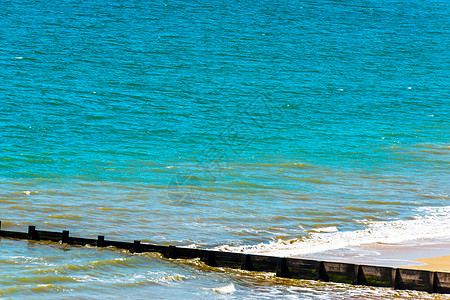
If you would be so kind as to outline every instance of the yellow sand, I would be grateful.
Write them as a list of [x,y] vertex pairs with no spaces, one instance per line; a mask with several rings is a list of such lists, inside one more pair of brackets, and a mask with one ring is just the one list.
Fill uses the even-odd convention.
[[431,258],[427,258],[414,260],[414,261],[424,263],[428,264],[426,265],[412,266],[406,268],[413,269],[428,270],[433,271],[450,272],[450,255],[448,256],[444,256]]

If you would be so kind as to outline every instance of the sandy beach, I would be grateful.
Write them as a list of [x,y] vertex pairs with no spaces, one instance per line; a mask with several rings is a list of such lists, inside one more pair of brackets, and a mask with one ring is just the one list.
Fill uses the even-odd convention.
[[300,257],[315,259],[342,262],[403,268],[450,272],[450,242],[446,240],[434,241],[411,241],[406,243],[390,244],[381,243],[361,245],[362,246],[344,248],[328,251],[304,255]]
[[419,264],[421,265],[411,266],[407,268],[414,269],[426,270],[435,271],[446,272],[450,272],[450,255],[446,255],[448,256],[435,257],[431,258],[426,258],[414,260],[416,262],[424,263],[427,265]]

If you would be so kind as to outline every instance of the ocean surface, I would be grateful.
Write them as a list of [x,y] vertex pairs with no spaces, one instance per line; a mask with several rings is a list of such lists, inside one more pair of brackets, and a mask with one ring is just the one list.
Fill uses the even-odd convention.
[[[0,219],[4,229],[26,231],[29,224],[45,230],[70,230],[71,235],[130,241],[137,239],[149,242],[284,256],[303,256],[373,243],[450,243],[450,42],[450,3],[446,1],[370,1],[276,1],[159,1],[1,0],[0,5]],[[274,275],[209,268],[197,260],[171,261],[154,254],[135,255],[110,249],[101,249],[0,239],[0,298],[40,299],[119,298],[330,299],[436,299],[440,297],[424,293],[306,281],[279,280]]]

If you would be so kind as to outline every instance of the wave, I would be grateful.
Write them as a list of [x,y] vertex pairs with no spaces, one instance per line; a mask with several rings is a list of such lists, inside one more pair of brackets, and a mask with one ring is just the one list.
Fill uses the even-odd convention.
[[365,229],[353,231],[340,231],[334,227],[321,228],[311,231],[307,237],[287,240],[279,240],[268,243],[262,243],[255,245],[234,246],[224,245],[215,248],[214,250],[267,255],[288,257],[314,253],[354,246],[376,243],[397,243],[415,240],[436,239],[445,238],[449,236],[450,230],[450,206],[443,207],[424,207],[416,209],[418,213],[411,219],[406,220],[384,221],[361,221],[366,225]]
[[216,293],[221,294],[230,294],[236,291],[236,289],[233,283],[231,283],[231,284],[223,286],[212,288],[207,289],[205,290],[210,290]]

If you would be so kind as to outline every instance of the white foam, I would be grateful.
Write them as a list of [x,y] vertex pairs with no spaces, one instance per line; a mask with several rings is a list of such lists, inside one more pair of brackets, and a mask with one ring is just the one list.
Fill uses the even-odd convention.
[[366,225],[365,229],[353,231],[331,231],[331,227],[319,229],[314,232],[310,232],[308,236],[300,239],[282,240],[250,246],[240,246],[236,247],[225,245],[217,247],[216,250],[225,251],[239,252],[277,256],[294,256],[331,250],[347,247],[375,243],[396,243],[416,240],[435,239],[445,238],[450,236],[450,206],[443,207],[423,207],[416,210],[422,213],[408,220],[382,221],[377,222],[361,221]]
[[232,293],[236,291],[235,285],[231,283],[231,284],[225,286],[213,288],[209,289],[217,293],[222,294],[228,294]]
[[329,226],[331,227],[326,227],[314,229],[312,231],[320,233],[328,233],[335,232],[339,231],[337,227],[333,226]]
[[33,194],[37,194],[40,192],[38,191],[32,191],[26,190],[28,191],[22,191],[23,194],[29,195]]

